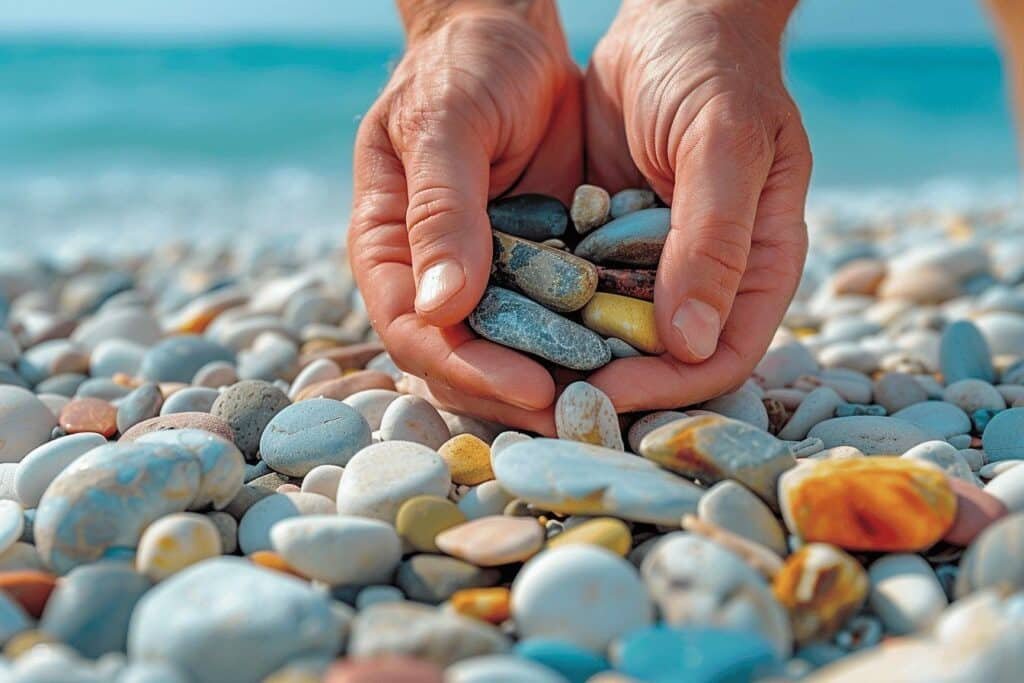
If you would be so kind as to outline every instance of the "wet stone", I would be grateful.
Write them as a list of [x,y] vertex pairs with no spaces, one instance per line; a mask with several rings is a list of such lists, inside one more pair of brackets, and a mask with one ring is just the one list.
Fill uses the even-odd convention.
[[523,194],[495,200],[488,205],[487,212],[492,228],[519,237],[539,242],[547,239],[560,237],[566,233],[570,220],[569,212],[563,203],[554,197],[538,194]]
[[566,312],[580,309],[590,300],[597,288],[597,275],[595,266],[585,260],[562,251],[499,232],[493,232],[494,244],[492,274],[498,283],[514,288],[534,300],[555,311]]
[[657,265],[670,227],[670,213],[668,208],[652,208],[633,212],[612,221],[587,235],[576,248],[575,254],[589,261],[599,264],[613,263],[644,267],[653,267]]
[[647,301],[654,301],[654,295],[657,271],[652,269],[621,269],[598,267],[598,291],[612,293]]

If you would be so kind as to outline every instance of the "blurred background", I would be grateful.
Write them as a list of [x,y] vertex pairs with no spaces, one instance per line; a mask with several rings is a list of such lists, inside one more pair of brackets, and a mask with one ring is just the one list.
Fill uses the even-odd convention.
[[[170,237],[200,239],[299,234],[340,235],[346,223],[350,196],[351,146],[360,115],[371,103],[403,49],[399,21],[390,1],[340,0],[81,0],[75,2],[0,0],[0,236],[8,248],[138,249]],[[1000,62],[987,17],[976,0],[803,0],[791,28],[786,50],[787,77],[810,134],[815,155],[812,206],[857,213],[916,202],[964,207],[1009,201],[1018,193],[1015,145]],[[583,64],[617,9],[617,0],[560,0],[562,14],[575,56]]]

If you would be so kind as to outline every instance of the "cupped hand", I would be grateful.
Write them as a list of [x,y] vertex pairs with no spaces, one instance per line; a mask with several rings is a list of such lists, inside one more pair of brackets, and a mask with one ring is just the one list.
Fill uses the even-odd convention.
[[811,166],[809,145],[798,112],[781,79],[779,43],[787,14],[774,16],[768,3],[744,0],[626,0],[611,29],[596,49],[584,83],[588,181],[611,190],[648,184],[671,208],[671,228],[659,265],[655,294],[656,329],[669,352],[658,357],[618,359],[593,375],[590,381],[607,392],[619,412],[686,406],[740,386],[765,351],[798,284],[807,247],[804,207]]
[[551,0],[499,7],[477,2],[411,29],[407,50],[387,86],[362,123],[355,142],[354,203],[348,239],[349,257],[373,324],[397,366],[425,380],[432,394],[444,406],[535,431],[550,432],[554,384],[549,372],[537,362],[517,352],[476,337],[463,322],[482,296],[490,271],[492,240],[486,209],[488,199],[510,190],[517,192],[540,191],[567,199],[582,179],[581,75],[569,56]]

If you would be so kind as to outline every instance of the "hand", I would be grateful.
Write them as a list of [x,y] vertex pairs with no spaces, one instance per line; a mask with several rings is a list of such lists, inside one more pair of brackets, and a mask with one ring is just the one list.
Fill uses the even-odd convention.
[[398,367],[425,380],[431,392],[444,406],[522,428],[550,432],[554,385],[548,370],[527,356],[476,337],[463,322],[482,296],[490,271],[492,240],[486,209],[488,199],[512,189],[516,192],[541,191],[567,200],[582,178],[581,76],[569,56],[552,0],[525,2],[443,2],[440,14],[421,11],[433,2],[411,3],[408,49],[384,91],[360,125],[355,148],[354,205],[348,239],[350,260],[375,328]]
[[660,263],[654,299],[658,332],[669,352],[656,358],[619,359],[594,374],[590,381],[607,392],[619,412],[685,406],[740,386],[765,351],[798,284],[808,243],[803,213],[811,165],[809,145],[798,112],[781,81],[779,47],[782,29],[795,0],[626,0],[611,29],[595,50],[585,83],[588,181],[615,190],[647,184],[671,207],[671,228]]

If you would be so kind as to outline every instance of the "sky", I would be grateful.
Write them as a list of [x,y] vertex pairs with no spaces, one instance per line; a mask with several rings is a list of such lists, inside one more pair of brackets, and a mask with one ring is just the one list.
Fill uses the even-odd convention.
[[[397,15],[390,0],[157,0],[0,0],[0,33],[48,33],[90,35],[158,35],[181,38],[283,34],[332,37],[394,35],[399,31]],[[796,44],[850,43],[988,43],[992,38],[979,0],[803,0],[790,27],[790,40]],[[583,37],[597,35],[612,20],[619,0],[558,0],[569,33]]]

